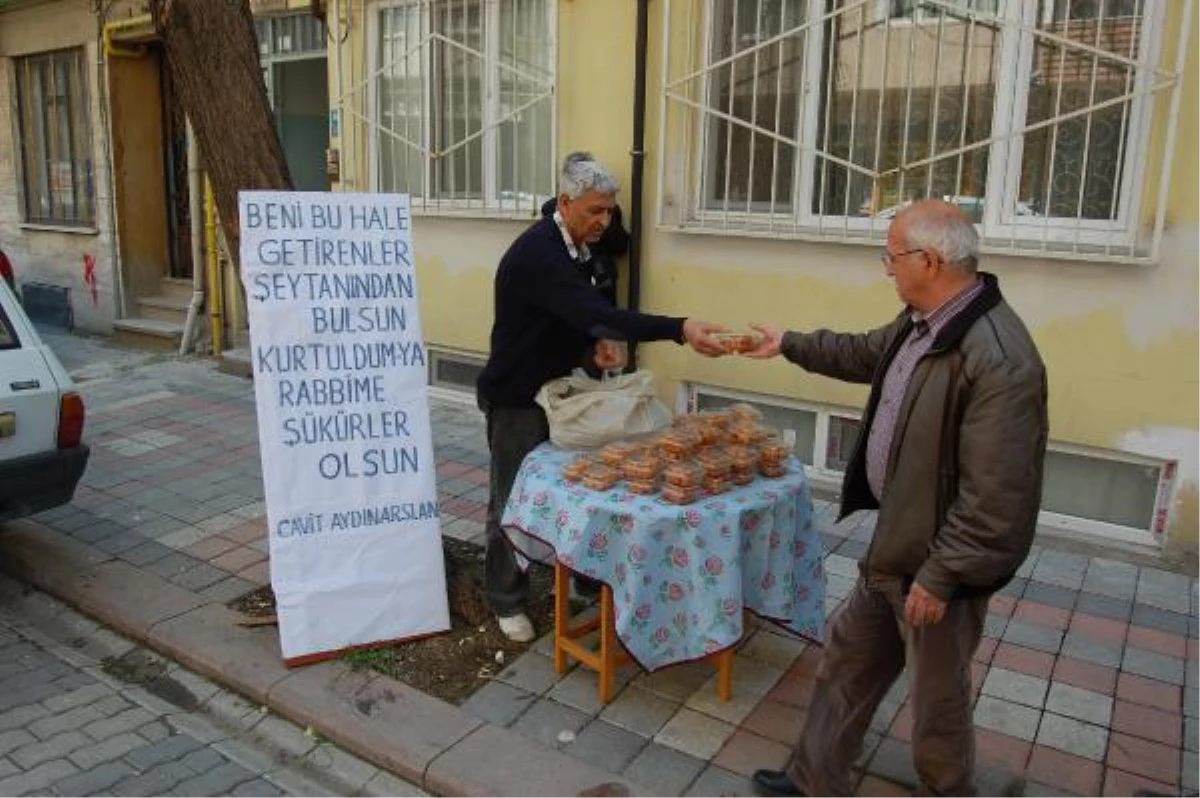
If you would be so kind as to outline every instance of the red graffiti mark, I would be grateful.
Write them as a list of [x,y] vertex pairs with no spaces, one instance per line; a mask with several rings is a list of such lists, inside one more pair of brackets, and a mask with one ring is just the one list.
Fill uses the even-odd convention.
[[85,284],[89,287],[92,301],[94,305],[98,303],[98,294],[97,279],[95,271],[95,256],[88,254],[83,254],[84,272],[83,276]]

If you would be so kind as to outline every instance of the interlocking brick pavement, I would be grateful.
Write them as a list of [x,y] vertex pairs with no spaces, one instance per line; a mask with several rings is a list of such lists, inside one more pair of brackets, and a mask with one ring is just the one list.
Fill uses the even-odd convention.
[[[245,706],[252,724],[222,724],[221,712],[206,712],[239,701],[220,687],[163,660],[39,593],[27,590],[6,576],[0,576],[0,694],[6,696],[6,707],[0,710],[0,795],[244,795],[423,794],[403,782],[390,781],[368,786],[382,772],[364,761],[305,735],[303,729]],[[155,693],[185,698],[190,709],[169,703]],[[137,662],[144,671],[121,679],[124,666]]]

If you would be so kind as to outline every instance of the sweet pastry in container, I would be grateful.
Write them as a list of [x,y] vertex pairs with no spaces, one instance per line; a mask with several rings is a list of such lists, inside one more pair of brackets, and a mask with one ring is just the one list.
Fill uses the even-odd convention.
[[781,442],[773,441],[765,441],[759,448],[759,462],[760,466],[766,465],[770,466],[783,464],[791,454],[790,448]]
[[631,479],[626,480],[626,488],[632,493],[642,495],[651,495],[657,493],[659,489],[659,481],[656,475],[647,480]]
[[753,351],[759,347],[764,340],[762,336],[756,333],[741,333],[732,332],[728,333],[716,333],[712,336],[722,345],[727,352],[737,354]]
[[586,471],[580,480],[582,485],[596,491],[608,491],[618,482],[618,473],[616,469],[603,463],[593,463]]
[[697,486],[686,487],[667,483],[663,485],[661,495],[664,500],[673,504],[682,505],[692,503],[698,499],[700,495],[700,488]]
[[721,447],[709,447],[700,451],[696,456],[696,462],[701,467],[704,478],[710,477],[727,478],[731,467],[731,460]]
[[662,471],[662,478],[665,485],[672,485],[683,488],[699,488],[702,477],[702,471],[696,464],[686,461],[678,461],[670,464]]
[[562,467],[562,475],[565,480],[572,482],[576,482],[580,481],[592,463],[591,457],[584,455],[575,458]]
[[696,430],[687,426],[682,426],[666,433],[657,440],[658,453],[665,459],[679,461],[689,457],[700,444],[701,437]]
[[756,450],[747,446],[730,446],[727,451],[730,462],[730,480],[736,485],[745,485],[753,481],[758,463],[758,455]]
[[698,416],[693,428],[699,437],[700,446],[707,446],[715,444],[724,440],[726,436],[726,427],[711,419]]
[[728,476],[724,474],[706,474],[703,478],[702,483],[702,487],[706,495],[714,495],[728,491],[730,488],[730,480]]
[[618,441],[606,445],[599,450],[597,454],[600,460],[607,465],[620,468],[626,460],[639,448],[638,444],[626,441]]
[[729,430],[729,439],[731,443],[739,445],[750,445],[758,443],[768,436],[766,432],[757,422],[738,421],[733,423]]
[[759,472],[763,477],[770,478],[781,478],[787,473],[787,469],[785,463],[781,463],[777,465],[760,465]]
[[721,409],[706,410],[695,415],[701,422],[715,425],[721,428],[727,428],[733,419],[733,413],[727,408],[719,408]]
[[781,443],[768,442],[763,444],[759,450],[759,473],[765,477],[772,478],[782,477],[786,472],[786,462],[791,452],[790,448]]
[[727,409],[731,416],[731,423],[752,423],[757,424],[762,421],[762,415],[760,411],[752,405],[743,402],[730,405]]
[[662,469],[662,462],[656,454],[649,450],[641,449],[632,454],[622,465],[623,475],[627,481],[647,481],[654,480]]

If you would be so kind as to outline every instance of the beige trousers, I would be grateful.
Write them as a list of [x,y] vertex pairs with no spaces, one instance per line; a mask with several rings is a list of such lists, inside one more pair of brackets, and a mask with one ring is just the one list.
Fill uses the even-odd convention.
[[834,616],[801,737],[786,767],[787,774],[806,795],[852,795],[851,767],[861,753],[864,736],[880,702],[907,664],[912,709],[914,763],[919,779],[918,794],[973,796],[974,743],[970,662],[981,638],[988,604],[987,597],[951,600],[940,623],[914,628],[904,620],[904,597],[900,580],[893,577],[860,577],[851,594]]

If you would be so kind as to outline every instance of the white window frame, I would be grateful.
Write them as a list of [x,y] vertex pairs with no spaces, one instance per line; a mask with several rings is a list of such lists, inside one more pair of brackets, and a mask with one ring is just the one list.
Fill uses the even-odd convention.
[[[1004,199],[997,206],[985,205],[985,225],[990,237],[1058,242],[1075,242],[1102,245],[1114,243],[1114,231],[1122,237],[1118,244],[1128,246],[1134,245],[1144,187],[1146,159],[1142,157],[1124,157],[1116,219],[1112,221],[1079,219],[1071,221],[1071,228],[1055,223],[1056,217],[1041,217],[1047,221],[1037,224],[1023,223],[1013,212],[1017,201],[1023,161],[1023,141],[1019,138],[1005,138],[993,145],[989,166],[987,195],[997,190]],[[1014,58],[1017,65],[1015,85],[1027,86],[1033,69],[1034,35],[1030,32],[1037,24],[1035,3],[1008,5],[1012,21],[1022,29]],[[1137,60],[1146,63],[1157,62],[1162,46],[1160,32],[1165,5],[1152,0],[1144,0]],[[1122,148],[1126,154],[1143,151],[1149,144],[1152,115],[1151,96],[1139,93],[1130,102],[1130,118],[1127,139]],[[1021,129],[1025,126],[1028,102],[1018,102],[1000,92],[1001,100],[994,120],[1005,120],[1008,124],[999,129]],[[1153,83],[1152,69],[1139,69],[1132,87],[1133,92],[1147,92]],[[1009,51],[1009,35],[1005,42],[1005,57]],[[998,178],[998,185],[993,189],[992,178]]]
[[[1039,35],[1036,2],[1005,0],[999,18],[980,12],[972,17],[1003,20],[1000,34],[1002,63],[1018,63],[1019,69],[1002,73],[996,91],[981,230],[984,252],[1139,261],[1156,259],[1162,230],[1157,224],[1151,241],[1139,232],[1148,186],[1148,159],[1131,155],[1145,150],[1150,140],[1156,101],[1163,91],[1176,93],[1172,101],[1176,106],[1182,74],[1165,65],[1140,67],[1127,89],[1132,94],[1115,220],[1017,215],[1023,152],[1021,136],[1003,133],[1024,126],[1035,39]],[[663,147],[669,150],[666,121],[673,108],[696,117],[697,154],[678,153],[678,157],[699,159],[682,169],[699,177],[691,184],[684,178],[683,214],[674,227],[688,232],[800,238],[815,240],[878,241],[886,232],[888,219],[813,212],[817,177],[821,96],[827,84],[822,57],[825,19],[868,5],[886,13],[890,0],[848,0],[847,7],[827,13],[819,3],[804,3],[803,16],[791,29],[793,35],[804,38],[803,76],[795,137],[796,154],[791,201],[759,212],[748,202],[729,203],[724,209],[707,195],[713,194],[707,175],[714,157],[709,148],[713,121],[727,118],[728,110],[709,107],[716,75],[712,65],[714,0],[702,0],[702,38],[686,70],[702,74],[699,104],[673,93],[681,80],[672,80],[670,49],[671,0],[667,0],[663,64],[662,121]],[[1145,0],[1138,35],[1136,64],[1157,65],[1163,50],[1165,0]],[[666,157],[659,160],[659,196],[674,197],[679,193],[666,186]],[[889,26],[938,26],[939,19],[891,19]],[[1172,152],[1165,153],[1161,183],[1166,184]],[[658,225],[665,228],[665,204],[659,202]],[[1187,0],[1184,18],[1190,18],[1191,0]],[[1155,192],[1165,201],[1162,184]],[[1174,111],[1168,124],[1176,126]],[[792,131],[777,131],[784,138]]]
[[[499,197],[499,165],[497,157],[497,143],[500,112],[500,66],[497,59],[500,45],[500,3],[505,0],[482,0],[484,20],[484,82],[486,89],[483,108],[484,120],[481,137],[483,199],[447,199],[429,195],[429,188],[433,183],[435,163],[427,143],[431,140],[433,83],[430,50],[427,40],[420,44],[423,115],[423,140],[417,157],[421,158],[422,178],[422,195],[412,194],[414,215],[463,215],[528,219],[532,210],[517,200],[504,200]],[[367,15],[367,60],[369,71],[365,81],[370,129],[368,140],[368,185],[371,191],[380,192],[381,136],[386,135],[377,116],[378,99],[377,78],[387,66],[380,63],[379,41],[384,13],[390,9],[416,6],[420,8],[420,35],[424,41],[432,34],[433,5],[443,2],[453,4],[454,0],[387,0],[371,7]],[[548,149],[552,176],[556,174],[557,84],[558,62],[557,9],[556,0],[545,0],[550,66]],[[550,185],[545,196],[537,195],[533,201],[535,213],[542,202],[553,196],[555,185]]]
[[1131,453],[1099,449],[1078,444],[1051,441],[1047,448],[1048,452],[1058,452],[1092,459],[1157,468],[1159,472],[1158,484],[1154,503],[1145,529],[1044,510],[1039,512],[1039,523],[1049,528],[1071,535],[1087,535],[1134,545],[1159,549],[1165,544],[1167,511],[1170,507],[1177,484],[1178,466],[1174,462]]

